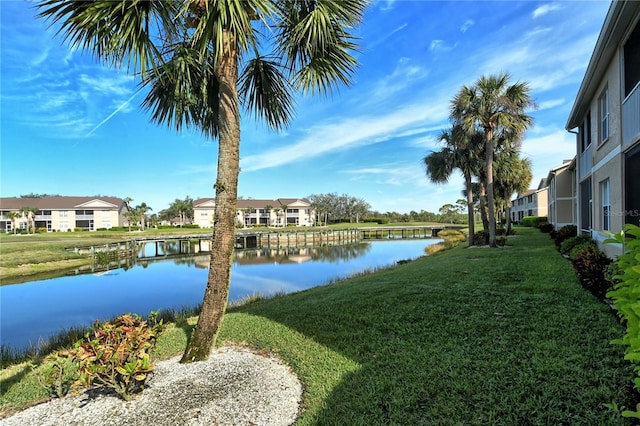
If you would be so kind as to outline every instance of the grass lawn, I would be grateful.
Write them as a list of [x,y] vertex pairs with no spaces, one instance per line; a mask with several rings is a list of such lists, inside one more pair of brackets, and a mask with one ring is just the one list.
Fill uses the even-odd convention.
[[[229,309],[220,332],[219,343],[234,342],[274,352],[292,367],[304,385],[304,410],[297,425],[559,425],[618,425],[626,422],[603,404],[632,407],[638,394],[632,389],[633,368],[623,358],[624,349],[608,343],[624,333],[612,310],[581,287],[568,261],[558,254],[548,236],[536,230],[519,228],[517,236],[509,237],[507,248],[496,249],[459,247],[386,270],[302,292]],[[38,389],[33,372],[22,364],[1,370],[0,412],[46,396]],[[170,327],[158,341],[159,357],[178,354],[184,347],[194,318],[187,323]]]

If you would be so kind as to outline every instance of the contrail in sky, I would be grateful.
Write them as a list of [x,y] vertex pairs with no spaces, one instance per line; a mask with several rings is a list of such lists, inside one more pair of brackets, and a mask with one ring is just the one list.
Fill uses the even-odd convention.
[[142,89],[142,88],[135,93],[125,102],[123,103],[108,116],[101,122],[96,126],[89,132],[85,136],[89,136],[92,134],[109,120],[116,114],[126,106],[139,94]]

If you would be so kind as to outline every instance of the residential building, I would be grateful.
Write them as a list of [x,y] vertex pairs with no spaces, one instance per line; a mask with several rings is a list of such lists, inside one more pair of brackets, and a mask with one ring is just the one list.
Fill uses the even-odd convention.
[[576,135],[577,154],[576,163],[577,195],[577,224],[580,231],[590,233],[609,257],[621,253],[621,247],[602,243],[610,233],[620,232],[624,223],[640,224],[640,1],[612,1],[565,128]]
[[520,223],[524,217],[533,216],[538,216],[543,217],[547,216],[548,202],[548,188],[546,184],[546,179],[542,179],[537,189],[530,189],[523,193],[518,195],[512,202],[511,215],[512,222],[516,223]]
[[[237,200],[237,223],[245,227],[254,226],[283,227],[288,225],[299,226],[311,226],[315,225],[316,212],[307,199],[287,198],[280,198],[273,200],[243,199]],[[213,227],[215,203],[215,198],[204,198],[193,201],[194,213],[194,222],[203,228]]]
[[[28,198],[24,197],[16,198],[0,198],[0,231],[11,232],[14,226],[19,229],[27,229],[29,222],[28,216],[20,211],[24,208],[31,208],[35,210],[32,220],[36,229],[44,229],[48,231],[72,231],[76,229],[80,229],[92,231],[101,228],[109,229],[115,226],[124,226],[125,222],[124,213],[128,211],[128,207],[122,199],[113,197],[84,197],[62,196],[44,196],[46,197]],[[20,216],[12,220],[8,212],[18,212]]]
[[576,186],[575,173],[576,163],[575,158],[572,160],[565,160],[562,165],[550,170],[546,179],[548,187],[548,206],[547,213],[548,221],[557,229],[567,225],[576,225]]

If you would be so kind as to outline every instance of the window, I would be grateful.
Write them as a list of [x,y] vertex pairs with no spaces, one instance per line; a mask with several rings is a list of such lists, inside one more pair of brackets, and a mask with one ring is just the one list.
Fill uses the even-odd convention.
[[60,217],[68,217],[68,211],[64,210],[62,211],[60,211],[59,214]]
[[113,226],[111,226],[111,222],[109,221],[103,221],[102,223],[102,227],[108,229],[109,229]]
[[631,92],[640,82],[640,24],[637,24],[624,46],[624,92],[626,98]]
[[65,221],[61,221],[63,222],[60,222],[59,227],[60,230],[65,230],[69,229],[69,223]]
[[604,143],[608,139],[609,135],[609,109],[608,102],[609,104],[608,93],[608,89],[605,89],[601,95],[598,101],[600,118],[600,143]]
[[584,120],[580,127],[579,131],[580,147],[580,152],[585,152],[588,147],[590,146],[591,142],[591,113],[592,112],[588,111]]
[[625,194],[625,203],[624,207],[625,219],[625,223],[634,224],[640,226],[640,192],[637,185],[640,180],[640,145],[638,145],[625,154],[625,182],[624,186]]
[[600,183],[600,187],[602,211],[602,230],[606,231],[610,231],[611,227],[610,220],[611,209],[610,202],[610,182],[608,178]]

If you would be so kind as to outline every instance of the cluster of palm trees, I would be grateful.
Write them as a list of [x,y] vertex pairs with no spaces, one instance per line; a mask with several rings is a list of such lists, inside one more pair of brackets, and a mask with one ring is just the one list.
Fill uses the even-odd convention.
[[357,47],[353,33],[362,20],[368,0],[331,1],[303,0],[170,0],[162,1],[116,0],[74,1],[62,0],[40,0],[37,5],[41,17],[60,24],[59,31],[71,45],[90,52],[103,61],[116,67],[124,67],[140,77],[141,84],[149,89],[141,106],[150,112],[152,121],[180,130],[186,126],[218,141],[217,177],[215,183],[215,219],[208,282],[199,319],[182,360],[188,362],[207,359],[214,345],[227,303],[234,246],[240,145],[240,112],[241,106],[276,130],[286,127],[292,119],[295,92],[327,95],[336,87],[350,83],[357,64],[354,54]]
[[451,101],[450,111],[451,127],[441,132],[439,139],[444,145],[443,149],[431,153],[423,158],[427,176],[433,183],[446,183],[456,169],[464,176],[469,228],[469,245],[474,245],[474,210],[478,205],[485,230],[489,230],[489,246],[496,247],[496,213],[501,205],[505,206],[506,227],[510,229],[510,199],[514,193],[526,191],[532,178],[530,161],[519,154],[524,133],[533,123],[533,118],[526,113],[534,105],[527,82],[510,83],[508,72],[496,75],[480,77],[473,86],[463,86]]
[[21,208],[17,211],[9,211],[4,213],[4,216],[10,220],[11,220],[12,224],[13,233],[16,234],[17,232],[17,223],[18,219],[22,217],[26,217],[27,221],[27,233],[30,233],[32,229],[35,233],[35,216],[40,209],[26,206]]
[[134,200],[130,197],[127,197],[123,200],[127,207],[127,212],[124,213],[124,215],[127,220],[130,232],[132,224],[140,224],[140,230],[144,231],[146,229],[146,225],[148,217],[148,213],[153,210],[153,209],[144,202],[134,207],[131,206],[131,202]]

